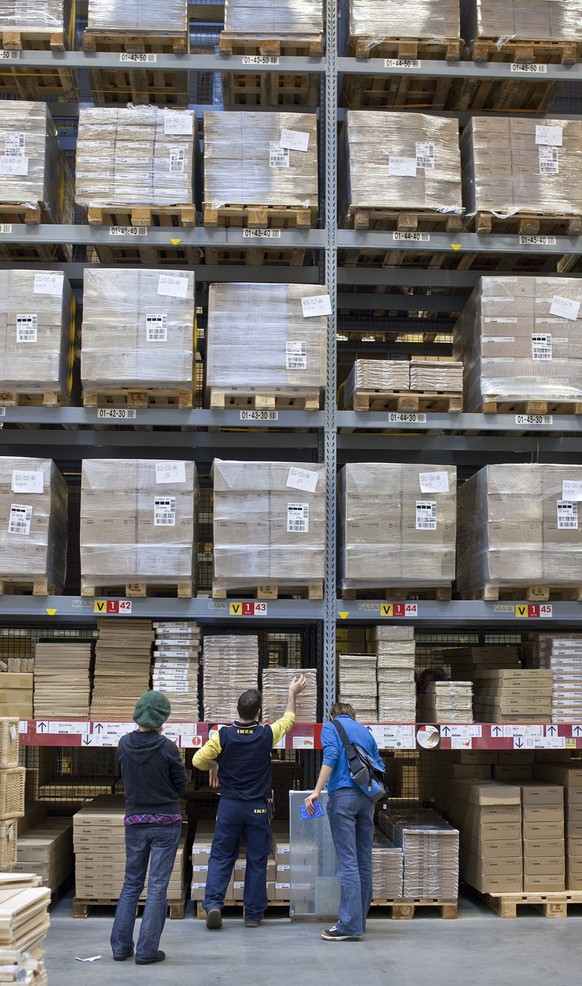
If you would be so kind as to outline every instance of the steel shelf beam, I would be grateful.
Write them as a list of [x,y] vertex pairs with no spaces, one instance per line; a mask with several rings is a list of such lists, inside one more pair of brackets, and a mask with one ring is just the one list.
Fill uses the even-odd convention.
[[[401,602],[385,600],[370,599],[354,601],[337,599],[337,618],[339,623],[358,621],[403,623],[421,626],[434,624],[447,625],[483,625],[492,623],[497,625],[511,623],[515,632],[526,631],[533,623],[539,631],[542,626],[545,632],[550,632],[556,624],[578,622],[582,621],[582,602],[552,602],[548,604],[535,604],[527,601],[495,602],[471,600],[438,601],[434,600]],[[394,606],[408,607],[408,613],[399,617],[394,615]]]
[[[147,71],[225,71],[240,71],[243,66],[243,56],[239,55],[157,53],[155,62],[148,61],[146,56],[143,61],[121,61],[119,52],[101,52],[67,51],[60,52],[23,50],[16,59],[6,60],[12,68],[26,68],[111,69],[139,69],[147,68]],[[325,61],[322,57],[296,56],[280,56],[277,64],[252,64],[252,71],[269,72],[323,74],[325,70]]]
[[[107,606],[112,607],[117,600],[105,600],[101,597],[92,598],[79,596],[28,596],[7,595],[0,597],[0,621],[24,618],[28,621],[42,621],[48,624],[62,622],[93,621],[106,615],[120,616],[114,608],[107,614]],[[149,597],[131,599],[131,611],[127,618],[136,617],[161,619],[228,620],[235,625],[248,623],[250,617],[245,614],[242,602],[251,604],[251,600],[231,599],[225,600],[205,598],[182,599]],[[284,599],[267,601],[266,615],[252,617],[261,623],[274,621],[278,622],[317,621],[323,619],[323,605],[322,601]],[[236,603],[241,614],[233,612]]]
[[522,244],[518,234],[491,234],[430,232],[428,240],[400,239],[395,240],[395,233],[387,231],[360,231],[339,229],[337,233],[337,244],[339,249],[393,249],[399,252],[444,253],[494,253],[526,255],[549,254],[553,255],[574,254],[579,255],[582,251],[582,236],[559,236],[546,238],[554,239],[555,243]]
[[[543,72],[514,71],[510,62],[484,62],[462,61],[452,62],[432,60],[421,60],[419,64],[386,65],[386,60],[381,58],[359,59],[341,56],[337,61],[337,69],[339,74],[362,75],[388,75],[398,77],[415,77],[420,78],[428,76],[439,79],[446,78],[471,78],[487,81],[509,80],[516,81],[527,79],[541,81],[557,81],[562,83],[582,81],[582,63],[570,66],[547,64]],[[415,60],[401,59],[402,62],[414,62]],[[393,62],[394,58],[387,61]]]
[[[100,419],[96,408],[65,407],[28,407],[0,407],[0,422],[7,424],[35,424],[41,427],[50,425],[94,427],[98,425],[111,428],[110,436],[119,428],[139,426],[174,427],[197,429],[209,427],[246,429],[250,432],[257,428],[286,428],[290,429],[303,428],[318,429],[324,426],[325,415],[323,411],[279,411],[277,421],[251,421],[241,420],[239,410],[210,410],[200,409],[186,410],[149,408],[136,410],[136,417],[130,420]],[[0,444],[8,432],[0,432]]]
[[338,411],[336,417],[338,431],[347,428],[368,431],[384,431],[390,427],[394,430],[412,432],[439,431],[470,433],[489,432],[512,432],[522,435],[526,432],[548,436],[566,433],[582,434],[582,417],[578,415],[552,415],[552,425],[533,419],[545,417],[541,415],[527,415],[531,420],[526,423],[518,423],[518,414],[494,414],[468,413],[452,414],[441,412],[426,412],[426,422],[393,420],[393,412],[362,412]]
[[[10,232],[0,232],[0,243],[34,243],[53,244],[125,246],[159,246],[167,248],[192,246],[203,247],[243,246],[250,247],[259,243],[266,248],[280,249],[286,247],[301,247],[307,249],[322,249],[326,244],[325,230],[304,230],[288,229],[280,230],[281,236],[277,238],[254,239],[246,237],[242,228],[168,227],[149,227],[144,235],[130,232],[112,235],[110,226],[40,224],[36,225],[11,224]],[[137,230],[141,227],[132,227]]]

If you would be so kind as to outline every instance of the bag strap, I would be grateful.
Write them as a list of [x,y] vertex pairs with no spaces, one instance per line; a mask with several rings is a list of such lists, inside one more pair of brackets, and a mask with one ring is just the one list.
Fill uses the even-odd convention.
[[342,724],[335,719],[331,719],[332,723],[336,729],[339,735],[343,745],[347,749],[351,745],[352,745]]

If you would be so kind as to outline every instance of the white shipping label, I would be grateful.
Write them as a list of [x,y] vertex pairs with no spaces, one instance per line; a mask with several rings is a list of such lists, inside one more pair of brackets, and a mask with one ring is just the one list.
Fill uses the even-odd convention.
[[185,111],[175,111],[166,109],[164,112],[164,135],[180,135],[189,136],[193,135],[193,116],[191,112]]
[[22,314],[16,316],[16,339],[17,343],[37,343],[37,323],[38,319],[37,314]]
[[287,532],[292,533],[307,533],[309,529],[309,505],[306,503],[288,503],[287,508]]
[[303,317],[327,316],[331,314],[331,301],[328,293],[311,297],[305,297],[301,299]]
[[176,496],[168,497],[154,497],[154,526],[170,526],[174,527],[176,524]]
[[580,307],[580,301],[566,298],[561,296],[555,295],[552,299],[550,309],[550,314],[559,316],[573,321],[578,318]]
[[388,162],[388,172],[389,176],[405,176],[416,177],[417,171],[417,159],[409,157],[397,157],[390,154]]
[[578,530],[578,502],[557,501],[557,528],[561,529]]
[[30,531],[32,514],[33,507],[29,505],[15,504],[11,504],[9,518],[8,529],[8,533],[29,535]]
[[2,156],[0,159],[0,174],[7,176],[28,176],[29,161],[28,157],[22,156]]
[[416,501],[416,530],[437,530],[437,505],[436,501],[421,500],[423,501]]
[[64,277],[62,273],[37,272],[35,275],[33,294],[43,294],[60,297],[63,293]]
[[305,340],[295,342],[286,342],[286,370],[307,369],[306,344]]
[[167,342],[167,314],[150,314],[146,316],[146,342]]
[[20,157],[25,155],[26,151],[26,134],[23,132],[18,132],[10,131],[5,134],[5,156],[16,156]]
[[563,129],[559,126],[554,126],[536,125],[535,143],[538,145],[555,146],[562,146],[563,142]]
[[562,498],[567,501],[574,502],[582,501],[582,481],[568,480],[563,481]]
[[155,463],[156,480],[156,484],[185,483],[186,481],[185,461],[164,461]]
[[309,132],[296,131],[282,128],[281,133],[280,142],[280,147],[286,149],[291,149],[306,152],[308,149],[310,136]]
[[287,477],[286,486],[288,487],[313,493],[315,492],[319,476],[317,472],[301,468],[296,466],[292,466]]
[[189,278],[184,276],[165,274],[161,274],[159,278],[157,291],[158,295],[164,295],[184,299],[187,297]]
[[44,475],[42,470],[37,471],[23,470],[13,470],[11,488],[12,492],[19,493],[38,493],[42,494],[44,490]]
[[418,168],[434,169],[435,165],[435,147],[434,143],[425,141],[416,142],[416,164]]
[[169,172],[173,174],[180,173],[184,173],[185,169],[185,147],[173,147],[170,148]]
[[441,471],[437,472],[420,473],[419,476],[420,489],[422,493],[449,492],[449,476],[447,471]]
[[552,360],[552,338],[551,334],[535,333],[537,334],[532,335],[532,360]]
[[559,174],[559,155],[557,147],[539,146],[539,173],[543,175],[550,175]]
[[289,148],[282,148],[280,144],[274,140],[269,143],[269,166],[272,168],[289,168],[290,164]]

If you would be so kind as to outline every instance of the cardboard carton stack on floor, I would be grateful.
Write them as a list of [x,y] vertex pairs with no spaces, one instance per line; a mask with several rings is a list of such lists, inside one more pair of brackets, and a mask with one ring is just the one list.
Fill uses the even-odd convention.
[[166,695],[172,706],[170,721],[198,721],[199,715],[198,690],[199,664],[201,649],[199,625],[193,621],[181,621],[179,622],[154,622],[153,626],[155,633],[152,687]]
[[555,635],[537,634],[535,636],[530,666],[552,670],[552,700],[551,721],[555,723],[565,722],[570,723],[579,721],[582,714],[582,634]]
[[287,703],[290,683],[296,675],[303,674],[307,679],[307,684],[305,690],[296,696],[296,723],[315,723],[317,719],[317,670],[313,668],[265,668],[262,673],[262,717],[263,721],[272,723],[283,715]]
[[93,645],[89,642],[61,642],[55,643],[37,642],[35,649],[34,684],[34,718],[39,719],[88,719],[90,702],[90,680]]
[[151,652],[153,640],[153,631],[151,620],[133,619],[129,620],[110,618],[97,621],[99,635],[96,643],[94,681],[91,706],[91,719],[131,721],[134,707],[138,697],[149,689],[150,679]]
[[276,820],[272,823],[273,839],[273,853],[276,868],[275,873],[274,900],[286,902],[290,900],[291,882],[291,853],[288,824]]
[[493,765],[493,776],[495,780],[517,784],[523,781],[527,781],[533,779],[533,772],[535,757],[533,750],[499,750],[497,753],[497,763]]
[[377,662],[378,721],[387,723],[396,722],[400,723],[415,722],[416,704],[414,627],[378,625],[374,629],[376,658]]
[[[563,763],[546,762],[542,763],[537,762],[534,767],[534,777],[549,784],[562,786],[564,795],[564,822],[563,833],[566,839],[567,870],[566,879],[566,889],[571,890],[582,890],[582,770],[579,762]],[[556,834],[552,836],[557,839],[561,837],[556,828]],[[545,822],[546,828],[551,822]],[[549,838],[550,833],[547,828]]]
[[378,814],[378,826],[395,845],[403,849],[403,899],[428,897],[449,901],[456,900],[458,895],[459,863],[459,832],[432,809],[389,809]]
[[523,844],[523,892],[551,892],[564,890],[566,885],[564,827],[564,791],[561,785],[534,781],[520,784],[522,804]]
[[[204,900],[209,861],[214,828],[212,823],[198,822],[196,833],[192,847],[192,872],[191,895],[193,901],[198,902]],[[225,904],[241,903],[243,899],[244,884],[246,868],[245,846],[241,846],[225,896]],[[277,871],[277,866],[272,851],[267,862],[267,900],[276,900],[275,886]]]
[[352,704],[358,719],[366,723],[374,723],[378,721],[377,686],[377,659],[375,655],[365,654],[341,654],[338,658],[338,678],[339,692],[338,701]]
[[1,179],[0,204],[17,204],[35,209],[39,204],[41,211],[35,222],[73,223],[73,180],[58,141],[57,131],[48,106],[45,102],[14,100],[3,100],[0,109],[0,173]]
[[476,721],[508,723],[514,722],[527,723],[549,722],[551,717],[552,683],[551,672],[540,669],[507,670],[483,670],[474,672],[474,689],[473,710]]
[[237,701],[242,692],[251,688],[257,688],[259,667],[258,637],[254,635],[230,635],[205,635],[203,646],[203,704],[205,721],[232,722],[237,716]]
[[372,852],[372,871],[373,901],[392,900],[398,900],[402,898],[403,877],[403,852],[402,847],[394,845],[382,832],[375,830]]
[[48,887],[52,893],[56,892],[74,869],[73,842],[73,823],[71,818],[50,817],[45,819],[18,836],[17,860],[15,868],[15,872],[34,873],[39,876],[43,885]]

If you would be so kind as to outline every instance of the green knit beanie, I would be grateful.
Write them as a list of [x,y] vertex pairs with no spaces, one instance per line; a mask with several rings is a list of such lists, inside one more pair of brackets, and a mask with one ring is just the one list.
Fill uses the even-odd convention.
[[158,691],[151,690],[144,693],[138,700],[135,706],[133,716],[134,721],[140,726],[147,729],[159,729],[168,718],[171,712],[171,704],[165,695]]

